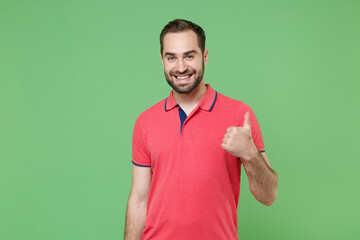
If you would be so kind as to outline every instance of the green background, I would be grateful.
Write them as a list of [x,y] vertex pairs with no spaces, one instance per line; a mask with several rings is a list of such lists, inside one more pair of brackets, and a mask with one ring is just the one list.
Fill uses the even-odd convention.
[[239,239],[359,239],[359,204],[360,192],[358,176],[360,165],[357,150],[359,133],[360,27],[360,1],[353,0],[333,1],[204,1],[74,1],[8,1],[0,0],[0,240],[97,239],[123,239],[126,207],[131,185],[131,139],[134,121],[141,112],[168,96],[170,89],[165,80],[159,54],[159,34],[164,25],[176,18],[185,18],[202,26],[208,36],[206,46],[209,50],[209,61],[205,69],[205,81],[220,93],[245,102],[253,108],[262,129],[266,151],[272,166],[279,176],[278,200],[270,207],[260,204],[250,193],[245,172],[243,171],[238,212]]

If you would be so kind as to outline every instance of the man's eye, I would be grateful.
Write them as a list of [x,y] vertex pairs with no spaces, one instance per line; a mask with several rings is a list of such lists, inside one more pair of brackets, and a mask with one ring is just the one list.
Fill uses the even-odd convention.
[[185,58],[189,59],[193,58],[193,56],[188,56]]
[[168,60],[174,60],[174,57],[168,57]]

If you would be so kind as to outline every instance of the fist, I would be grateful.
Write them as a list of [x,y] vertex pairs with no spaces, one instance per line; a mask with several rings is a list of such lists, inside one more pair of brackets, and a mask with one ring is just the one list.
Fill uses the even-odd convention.
[[256,149],[256,147],[253,141],[251,131],[250,117],[250,113],[246,112],[244,116],[244,122],[243,127],[238,127],[232,126],[228,128],[226,133],[223,138],[221,146],[224,150],[233,155],[239,158],[244,159],[250,159]]

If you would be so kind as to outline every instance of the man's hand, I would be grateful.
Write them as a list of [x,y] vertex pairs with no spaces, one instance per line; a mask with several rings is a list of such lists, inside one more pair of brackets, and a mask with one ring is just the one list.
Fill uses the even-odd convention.
[[254,154],[256,154],[258,151],[253,141],[251,131],[250,117],[250,113],[246,112],[244,116],[244,122],[243,127],[238,127],[232,126],[228,128],[226,133],[223,139],[223,143],[221,145],[222,148],[229,153],[243,160],[250,160]]
[[278,178],[276,173],[272,170],[265,154],[266,161],[264,158],[259,152],[253,141],[252,137],[250,119],[250,113],[246,112],[244,116],[244,122],[243,127],[236,127],[232,126],[228,128],[221,145],[224,150],[240,159],[244,165],[244,168],[248,176],[250,189],[255,198],[260,202],[268,206],[269,206],[274,202],[277,197],[277,192]]

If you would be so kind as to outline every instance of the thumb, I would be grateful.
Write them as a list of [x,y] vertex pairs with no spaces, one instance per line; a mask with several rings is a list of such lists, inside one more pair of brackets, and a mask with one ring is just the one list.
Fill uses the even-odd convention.
[[244,122],[243,127],[250,127],[251,129],[250,116],[250,112],[247,111],[244,116]]

